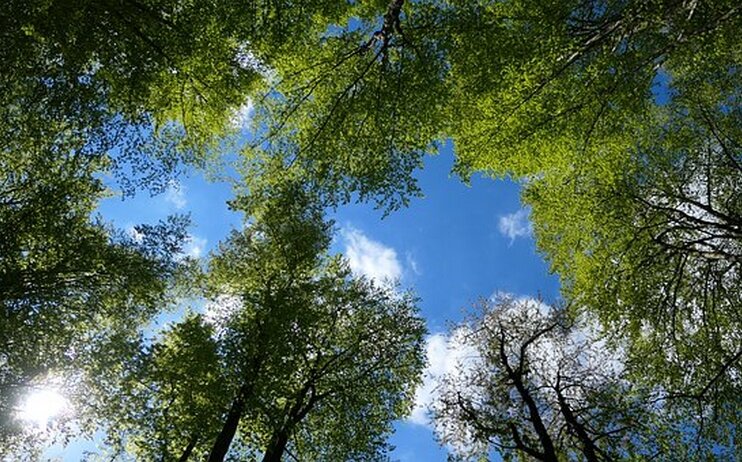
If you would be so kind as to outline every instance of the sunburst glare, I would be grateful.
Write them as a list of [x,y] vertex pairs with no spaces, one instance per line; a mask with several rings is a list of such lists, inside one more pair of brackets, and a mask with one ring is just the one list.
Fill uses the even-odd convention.
[[52,389],[40,389],[34,391],[25,398],[18,413],[19,418],[38,427],[45,427],[53,419],[65,411],[69,404],[66,398],[56,390]]

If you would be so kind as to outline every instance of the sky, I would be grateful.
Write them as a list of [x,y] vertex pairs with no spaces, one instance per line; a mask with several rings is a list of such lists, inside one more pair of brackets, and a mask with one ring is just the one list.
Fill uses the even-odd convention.
[[[451,369],[458,353],[448,342],[448,330],[478,299],[502,292],[523,296],[540,296],[548,302],[558,299],[559,284],[534,246],[528,210],[522,207],[519,196],[520,186],[515,182],[474,176],[468,187],[450,172],[453,162],[451,146],[445,146],[439,155],[426,157],[424,168],[416,174],[425,197],[412,200],[408,207],[383,218],[383,213],[366,204],[354,204],[341,207],[330,214],[336,223],[337,231],[332,250],[346,255],[353,271],[377,280],[398,279],[403,288],[412,289],[420,299],[419,305],[429,330],[427,341],[428,366],[411,416],[395,424],[395,432],[390,441],[396,447],[391,458],[401,461],[446,461],[446,450],[437,444],[425,411],[425,406],[435,393],[432,378]],[[101,201],[99,212],[103,218],[126,230],[139,223],[153,223],[173,213],[189,213],[193,222],[185,251],[193,257],[205,257],[232,229],[241,227],[241,215],[228,209],[226,202],[233,195],[227,183],[209,182],[199,173],[191,172],[182,176],[162,194],[151,197],[145,192],[124,200],[114,197]],[[89,442],[79,442],[64,450],[53,448],[48,454],[71,461],[79,459],[81,451],[95,446]],[[177,318],[177,313],[163,316],[158,323],[161,327]]]
[[367,205],[346,206],[338,211],[335,218],[342,233],[336,249],[345,252],[354,270],[369,275],[386,274],[400,277],[402,286],[412,288],[420,298],[421,311],[427,322],[429,333],[427,350],[429,363],[423,389],[418,391],[419,404],[410,418],[397,424],[391,442],[396,448],[393,457],[401,461],[446,461],[446,451],[437,444],[422,406],[433,394],[431,377],[450,371],[456,363],[457,350],[446,341],[450,323],[459,321],[472,304],[482,297],[490,297],[498,292],[505,292],[520,296],[541,296],[547,301],[555,301],[559,294],[559,283],[535,248],[527,209],[523,208],[519,198],[520,186],[512,181],[474,177],[468,187],[450,172],[453,163],[453,155],[449,145],[437,156],[427,158],[418,178],[424,197],[411,202],[408,208],[398,211],[383,219],[380,212]]

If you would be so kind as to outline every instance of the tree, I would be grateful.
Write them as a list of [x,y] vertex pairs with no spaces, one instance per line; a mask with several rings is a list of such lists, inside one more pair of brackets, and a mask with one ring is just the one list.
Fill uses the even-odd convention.
[[18,157],[8,153],[0,154],[2,173],[0,180],[0,232],[3,236],[0,249],[0,351],[3,357],[0,366],[0,445],[6,450],[22,429],[15,415],[22,396],[36,386],[44,386],[45,379],[81,368],[89,352],[115,335],[125,335],[151,319],[167,302],[165,292],[174,282],[181,266],[175,259],[185,235],[186,217],[172,217],[165,223],[137,226],[138,241],[90,216],[103,192],[102,183],[93,177],[96,167],[95,161],[81,155],[51,156],[43,153]]
[[246,231],[233,233],[211,258],[205,281],[208,301],[204,315],[194,315],[173,326],[151,347],[142,349],[142,366],[131,369],[108,405],[108,429],[115,451],[129,449],[136,457],[190,460],[208,456],[208,460],[221,461],[229,454],[258,457],[265,461],[279,461],[288,453],[301,459],[348,460],[376,460],[384,456],[392,421],[408,413],[422,366],[424,326],[410,294],[399,294],[352,276],[343,260],[326,256],[331,228],[323,219],[322,208],[304,184],[283,179],[250,209],[254,217]]
[[[364,280],[351,279],[345,264],[336,261],[331,263],[314,295],[315,305],[306,311],[313,319],[292,326],[291,357],[281,359],[277,377],[269,378],[259,374],[258,392],[247,400],[253,408],[245,416],[254,420],[252,432],[245,430],[241,436],[255,445],[265,461],[279,461],[286,453],[300,459],[345,460],[378,460],[388,449],[385,438],[391,431],[391,422],[409,412],[422,364],[422,338],[424,327],[422,320],[417,317],[412,297],[394,295]],[[264,365],[269,370],[276,370],[276,366]]]
[[221,431],[211,451],[210,460],[222,460],[241,421],[247,420],[247,428],[239,431],[244,439],[264,455],[264,460],[279,460],[290,444],[297,452],[342,459],[383,450],[383,435],[389,431],[390,422],[407,410],[422,363],[421,355],[423,326],[409,297],[397,298],[365,282],[352,279],[344,263],[324,256],[329,240],[329,226],[322,219],[321,207],[301,181],[293,182],[284,180],[275,187],[254,192],[270,194],[255,206],[255,221],[246,234],[234,234],[211,264],[212,291],[239,297],[243,306],[227,322],[223,340],[228,357],[232,358],[237,391]]
[[735,2],[644,2],[560,1],[451,2],[395,0],[354,4],[342,22],[324,25],[319,36],[308,36],[270,64],[276,75],[271,86],[257,105],[257,116],[262,125],[255,147],[283,153],[288,142],[295,162],[303,163],[322,181],[344,184],[370,198],[382,190],[381,202],[394,208],[417,191],[409,173],[420,165],[421,153],[433,151],[437,143],[452,138],[461,172],[482,171],[495,176],[541,175],[549,169],[564,171],[578,167],[584,158],[601,159],[606,149],[620,153],[632,145],[632,132],[653,122],[649,115],[656,102],[651,90],[657,82],[671,80],[673,93],[692,94],[696,81],[708,71],[730,72],[732,82],[737,80],[739,9]]
[[741,390],[739,380],[742,341],[738,334],[742,326],[738,307],[742,305],[740,283],[742,228],[742,171],[740,167],[740,111],[712,105],[701,87],[693,100],[679,98],[663,110],[667,122],[638,139],[636,149],[615,164],[614,173],[605,176],[588,166],[579,174],[548,175],[526,187],[526,200],[532,207],[539,244],[563,278],[566,293],[578,306],[599,316],[608,328],[631,339],[629,355],[644,364],[641,380],[658,385],[678,396],[675,404],[695,409],[699,419],[709,420],[707,430],[723,432],[740,417],[733,411]]
[[471,353],[457,371],[441,379],[439,395],[433,407],[436,429],[441,441],[457,449],[464,459],[484,457],[493,449],[509,460],[538,460],[543,461],[584,460],[588,461],[657,459],[673,460],[687,448],[682,435],[691,423],[687,420],[673,421],[677,417],[658,405],[653,391],[631,381],[619,351],[611,351],[595,332],[578,326],[565,317],[565,313],[532,299],[518,300],[506,297],[493,301],[484,301],[477,314],[455,329],[453,335],[459,347],[470,349]]

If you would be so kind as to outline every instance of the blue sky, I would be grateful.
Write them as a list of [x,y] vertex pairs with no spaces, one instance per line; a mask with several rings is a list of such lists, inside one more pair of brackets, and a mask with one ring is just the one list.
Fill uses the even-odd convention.
[[[409,207],[382,219],[380,212],[367,205],[346,206],[338,211],[335,218],[341,231],[351,229],[354,236],[361,234],[375,245],[358,246],[359,239],[340,238],[336,244],[337,250],[346,252],[360,246],[380,252],[380,248],[392,251],[399,266],[402,285],[413,289],[421,299],[420,307],[427,322],[432,341],[428,348],[430,365],[428,374],[444,372],[451,362],[449,356],[456,354],[445,345],[447,325],[461,319],[465,310],[481,297],[488,297],[498,292],[535,296],[540,294],[547,302],[558,298],[559,280],[548,272],[548,267],[536,250],[531,235],[527,211],[522,208],[519,196],[520,186],[512,181],[474,177],[468,187],[449,173],[453,163],[453,154],[448,146],[440,155],[426,158],[425,168],[417,175],[425,197],[412,201]],[[446,451],[438,446],[428,425],[423,424],[420,411],[411,419],[398,423],[391,441],[397,449],[393,455],[401,461],[446,461]],[[379,266],[390,268],[388,251],[380,261]]]
[[[468,187],[450,173],[453,160],[451,149],[447,145],[438,156],[427,157],[424,169],[416,174],[425,197],[411,201],[409,207],[382,218],[382,213],[369,205],[355,204],[342,207],[333,213],[338,232],[332,250],[345,253],[354,271],[376,278],[399,278],[402,287],[413,289],[420,298],[420,308],[427,321],[429,332],[427,383],[418,394],[418,406],[409,419],[397,423],[391,442],[396,448],[392,457],[401,461],[446,461],[446,451],[437,444],[426,420],[423,406],[433,393],[430,377],[445,372],[455,352],[448,347],[446,333],[448,325],[461,319],[464,311],[478,299],[499,292],[533,296],[540,295],[548,302],[558,298],[558,279],[548,273],[547,265],[536,251],[531,235],[527,212],[520,204],[518,183],[506,180],[496,180],[475,176]],[[201,174],[185,175],[164,193],[151,198],[145,192],[126,200],[115,197],[102,201],[98,212],[124,230],[138,223],[152,223],[172,213],[190,213],[193,223],[190,232],[193,238],[185,250],[194,256],[206,256],[230,230],[241,226],[241,215],[228,210],[226,201],[232,197],[230,185],[206,181]],[[81,443],[63,452],[65,460],[78,460],[81,448],[90,448],[90,443]],[[161,325],[178,315],[168,315],[161,318]]]

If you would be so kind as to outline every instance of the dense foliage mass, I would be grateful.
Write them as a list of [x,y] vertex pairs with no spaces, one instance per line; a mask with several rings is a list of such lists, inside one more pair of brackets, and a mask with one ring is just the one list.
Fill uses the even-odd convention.
[[[326,254],[332,231],[323,210],[359,198],[391,212],[420,193],[413,175],[425,155],[451,140],[462,178],[476,172],[522,180],[539,247],[561,280],[568,308],[556,315],[489,308],[467,328],[487,367],[470,377],[450,378],[440,416],[443,441],[463,441],[485,458],[492,442],[503,454],[542,460],[664,457],[681,445],[687,458],[737,456],[742,354],[742,122],[740,78],[742,14],[735,0],[557,0],[426,0],[318,1],[10,0],[0,6],[0,451],[31,454],[14,413],[23,394],[53,378],[64,383],[80,410],[69,431],[107,430],[109,448],[144,458],[222,460],[229,451],[276,460],[289,453],[307,460],[367,460],[383,455],[390,421],[403,416],[420,369],[423,329],[410,296],[395,294],[351,275],[341,259]],[[233,233],[200,269],[180,255],[187,220],[181,216],[125,234],[93,216],[98,200],[111,192],[160,191],[187,165],[203,166],[240,144],[242,180],[232,206],[246,213],[246,231]],[[568,333],[581,318],[595,320],[609,344],[626,355],[620,373],[598,379],[574,360],[587,350]],[[178,299],[182,288],[205,299],[212,311],[192,313],[154,339],[143,336],[143,326]],[[234,117],[250,103],[255,112],[249,141],[235,136]],[[543,340],[554,344],[559,357],[557,375],[531,347]],[[480,406],[459,393],[469,381],[492,395]],[[650,445],[647,431],[668,439]]]
[[165,223],[137,226],[137,239],[113,229],[90,215],[103,191],[100,181],[93,178],[96,167],[95,162],[78,155],[52,155],[29,152],[19,157],[7,152],[0,155],[1,174],[0,243],[0,304],[2,316],[0,326],[0,391],[0,445],[13,441],[21,430],[14,413],[22,397],[53,375],[72,373],[89,361],[114,338],[127,336],[168,305],[166,291],[173,288],[180,270],[187,262],[174,260],[184,239],[187,220],[183,217],[172,217]]
[[112,450],[133,453],[138,459],[199,460],[221,461],[228,456],[278,461],[287,453],[304,460],[377,460],[388,451],[384,436],[391,431],[391,421],[408,413],[422,363],[423,323],[417,314],[413,298],[376,287],[367,280],[352,277],[343,260],[326,256],[331,229],[314,202],[308,200],[298,188],[282,187],[268,200],[270,207],[244,232],[234,232],[211,260],[203,289],[208,300],[204,314],[191,314],[162,333],[160,340],[151,345],[141,345],[123,379],[123,386],[97,381],[86,386],[94,402],[86,405],[107,411]]

